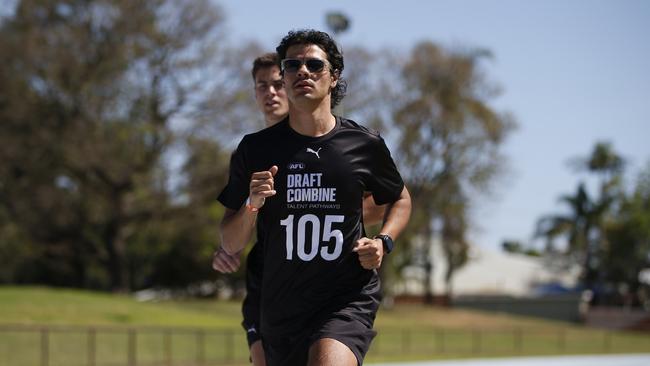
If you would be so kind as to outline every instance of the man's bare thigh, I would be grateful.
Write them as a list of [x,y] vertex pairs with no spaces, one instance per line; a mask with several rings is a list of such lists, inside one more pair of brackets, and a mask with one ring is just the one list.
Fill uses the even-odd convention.
[[332,338],[322,338],[313,343],[309,349],[309,353],[308,366],[357,366],[357,360],[353,352],[344,344]]

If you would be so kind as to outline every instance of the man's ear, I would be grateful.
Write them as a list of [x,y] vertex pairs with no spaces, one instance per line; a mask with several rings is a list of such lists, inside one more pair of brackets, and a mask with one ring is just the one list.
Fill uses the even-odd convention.
[[331,82],[330,86],[332,89],[335,88],[338,82],[339,78],[339,71],[337,70],[335,70],[330,73],[331,75]]

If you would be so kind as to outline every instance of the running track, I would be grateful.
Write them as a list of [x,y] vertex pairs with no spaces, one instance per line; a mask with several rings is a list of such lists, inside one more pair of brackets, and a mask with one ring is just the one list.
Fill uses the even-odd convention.
[[505,358],[467,360],[441,361],[419,362],[372,364],[370,366],[650,366],[650,354],[610,355],[564,356],[538,357],[527,357]]

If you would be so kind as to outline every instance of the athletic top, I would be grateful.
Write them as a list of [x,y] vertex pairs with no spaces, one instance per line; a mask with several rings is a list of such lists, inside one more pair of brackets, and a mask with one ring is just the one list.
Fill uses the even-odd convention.
[[[263,269],[261,299],[261,326],[263,335],[278,336],[297,334],[305,327],[345,308],[361,294],[372,295],[379,293],[379,280],[376,270],[365,270],[360,264],[357,253],[352,251],[358,239],[365,235],[362,220],[362,204],[364,192],[369,191],[378,205],[394,202],[399,198],[404,185],[384,141],[379,135],[350,120],[336,117],[336,125],[328,134],[318,137],[303,136],[289,126],[288,117],[280,123],[244,137],[231,159],[229,182],[217,199],[229,209],[239,210],[248,196],[251,175],[256,172],[267,170],[276,165],[279,169],[274,179],[275,195],[267,199],[258,214],[257,223],[262,229]],[[356,317],[352,310],[347,316]]]

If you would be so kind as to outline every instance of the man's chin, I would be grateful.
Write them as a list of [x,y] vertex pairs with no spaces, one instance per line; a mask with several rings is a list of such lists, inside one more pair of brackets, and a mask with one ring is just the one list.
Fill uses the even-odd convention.
[[265,112],[265,114],[267,117],[271,117],[276,118],[282,117],[289,113],[288,112],[288,110],[286,113],[282,113],[279,109],[272,109],[274,110],[269,110]]
[[313,101],[317,99],[315,96],[309,93],[297,93],[294,97],[294,103],[298,103],[302,102],[311,104]]
[[267,114],[274,115],[278,115],[282,114],[280,111],[280,106],[276,106],[272,107],[266,108],[265,113]]

